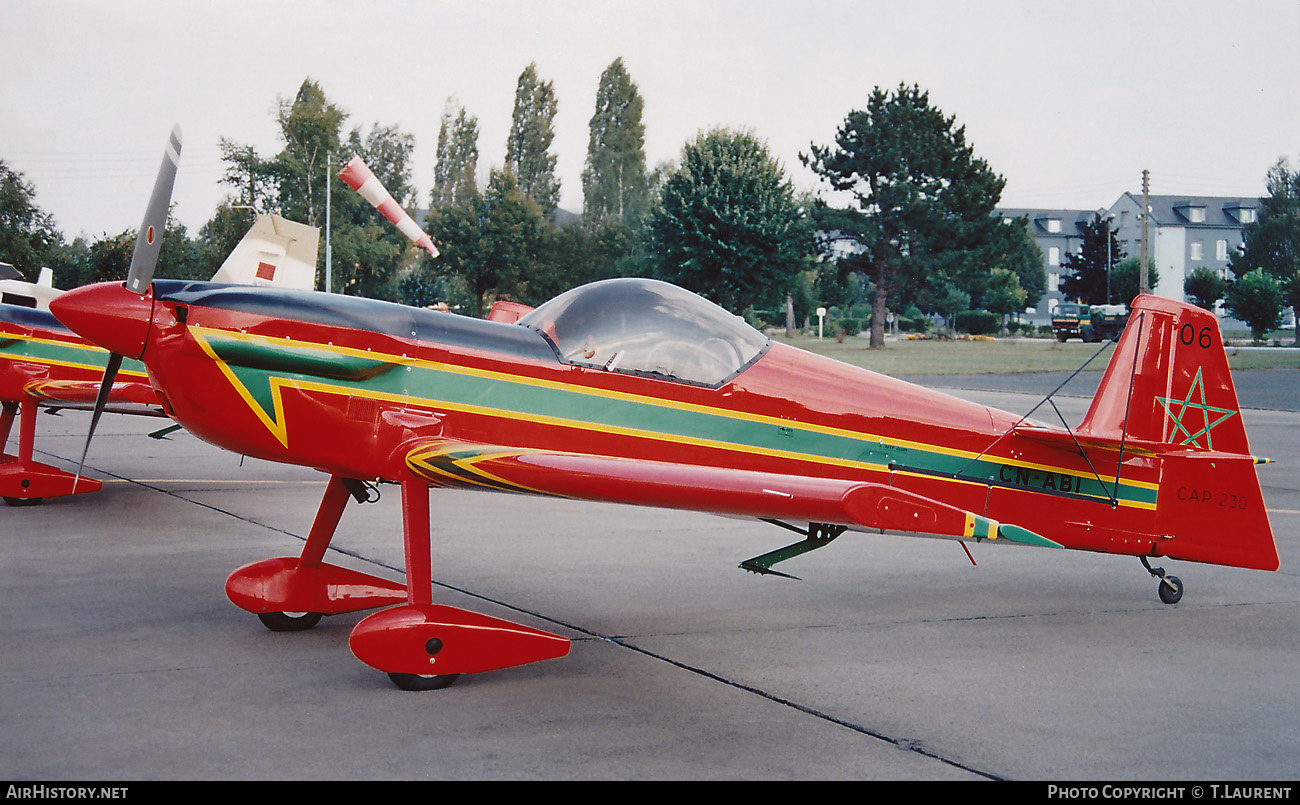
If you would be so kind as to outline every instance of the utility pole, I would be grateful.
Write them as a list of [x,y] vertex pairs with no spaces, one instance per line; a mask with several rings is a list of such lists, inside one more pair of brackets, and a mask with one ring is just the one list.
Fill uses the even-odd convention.
[[1111,282],[1113,242],[1113,233],[1111,229],[1111,224],[1114,219],[1113,215],[1108,213],[1104,220],[1107,232],[1106,273],[1106,304],[1111,304]]
[[332,265],[332,255],[330,238],[331,228],[331,194],[332,152],[327,152],[326,196],[325,238],[324,292],[330,293],[332,285],[331,269]]
[[1143,170],[1142,234],[1141,241],[1140,276],[1140,292],[1144,294],[1150,293],[1148,273],[1149,246],[1148,242],[1149,230],[1149,170]]

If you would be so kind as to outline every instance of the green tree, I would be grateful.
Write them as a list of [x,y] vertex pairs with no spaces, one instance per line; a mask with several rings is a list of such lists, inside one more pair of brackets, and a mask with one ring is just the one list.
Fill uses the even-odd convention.
[[[411,165],[414,138],[391,125],[375,124],[367,131],[355,126],[344,139],[339,136],[347,114],[328,99],[318,83],[309,78],[302,83],[293,101],[279,100],[277,116],[283,147],[271,160],[259,157],[254,149],[223,138],[220,145],[226,169],[221,181],[234,189],[202,229],[192,262],[202,265],[209,276],[220,265],[254,222],[254,211],[276,209],[287,219],[324,229],[327,197],[330,201],[331,288],[327,290],[381,298],[396,298],[395,272],[415,260],[410,244],[391,224],[379,217],[371,205],[337,179],[337,173],[353,155],[360,155],[398,203],[409,209],[415,202]],[[318,249],[318,268],[322,268],[327,250]]]
[[491,299],[500,298],[530,301],[529,284],[536,271],[543,244],[544,219],[539,206],[521,191],[512,173],[502,170],[493,170],[482,197],[459,204],[446,204],[431,210],[426,222],[430,236],[438,243],[441,255],[430,265],[435,277],[455,277],[464,281],[469,289],[474,315],[482,315]]
[[256,219],[256,213],[253,208],[233,203],[236,199],[228,198],[219,204],[212,217],[200,228],[198,238],[199,260],[207,276],[214,274],[248,231]]
[[528,283],[518,301],[536,305],[572,287],[607,278],[643,274],[642,246],[633,230],[615,219],[608,219],[594,227],[579,225],[543,227],[540,253]]
[[1229,282],[1217,272],[1201,265],[1192,270],[1184,281],[1184,294],[1194,304],[1207,310],[1213,311],[1217,302],[1224,298]]
[[[76,255],[80,274],[77,284],[92,282],[121,281],[127,278],[138,232],[137,228],[129,228],[116,235],[103,237],[91,244],[84,256]],[[201,244],[189,238],[186,227],[170,217],[164,230],[154,277],[162,279],[206,279],[210,276]],[[59,287],[75,287],[61,283]]]
[[36,205],[34,187],[25,181],[24,176],[0,161],[0,260],[11,264],[29,281],[35,281],[50,249],[62,243],[62,235],[57,231],[52,217]]
[[560,184],[554,173],[558,158],[549,152],[554,136],[554,120],[558,109],[552,82],[539,80],[534,63],[530,64],[518,78],[511,128],[507,141],[505,166],[515,174],[521,191],[539,205],[546,216],[550,216],[559,204]]
[[916,307],[922,312],[940,315],[944,318],[950,332],[955,332],[957,317],[970,309],[972,300],[971,294],[958,288],[946,280],[927,284],[916,296]]
[[448,100],[441,121],[437,150],[433,187],[431,194],[430,207],[466,204],[477,198],[478,120],[452,99]]
[[278,206],[278,180],[276,168],[272,162],[260,158],[252,146],[243,145],[223,137],[218,140],[223,162],[227,164],[220,182],[234,188],[234,193],[227,205],[245,207],[257,210],[265,210]]
[[808,216],[795,201],[792,187],[779,163],[770,154],[766,145],[751,133],[718,129],[698,136],[683,148],[679,167],[666,179],[657,203],[651,208],[646,227],[648,261],[656,276],[694,291],[736,313],[750,306],[775,304],[784,299],[796,274],[808,267],[814,246]]
[[1260,342],[1266,333],[1280,326],[1283,303],[1283,295],[1278,283],[1269,273],[1262,269],[1254,269],[1230,284],[1225,295],[1225,307],[1232,316],[1244,322],[1250,327],[1254,342]]
[[[408,210],[415,204],[416,191],[412,183],[412,171],[411,158],[415,145],[415,138],[394,125],[383,126],[376,122],[364,136],[360,127],[353,128],[349,134],[335,173],[354,155],[360,155],[372,172],[399,205]],[[356,200],[358,208],[371,206],[356,194],[349,191],[343,194],[344,199]]]
[[646,172],[644,145],[643,102],[636,84],[632,81],[619,57],[602,73],[597,91],[595,111],[589,123],[589,141],[586,162],[582,175],[584,195],[584,217],[590,223],[598,223],[608,216],[616,216],[630,222],[638,221],[647,206],[649,194],[649,182]]
[[332,228],[331,242],[334,264],[331,273],[339,292],[348,295],[382,299],[396,299],[395,273],[399,265],[405,245],[397,243],[391,235],[392,226],[385,218],[362,224]]
[[1047,294],[1047,277],[1041,250],[1027,228],[1024,218],[1003,222],[996,227],[986,252],[984,264],[989,266],[990,272],[994,268],[1003,268],[1015,274],[1020,287],[1025,293],[1024,305],[1036,305]]
[[[209,272],[203,259],[203,250],[201,245],[189,237],[187,228],[173,217],[169,217],[165,228],[159,254],[159,258],[154,277],[161,278],[199,280],[207,280],[213,272]],[[127,278],[124,273],[122,279]]]
[[1011,270],[1003,268],[994,268],[990,273],[990,282],[982,298],[982,308],[1000,316],[1001,325],[1005,327],[1006,317],[1025,310],[1026,292],[1020,285],[1019,276]]
[[92,243],[89,248],[90,257],[89,266],[90,270],[87,282],[102,282],[127,279],[137,231],[132,227],[114,236],[105,236]]
[[[1093,220],[1083,225],[1080,252],[1067,254],[1062,257],[1063,278],[1060,285],[1062,294],[1069,299],[1074,299],[1084,304],[1093,305],[1109,304],[1118,299],[1125,303],[1133,299],[1119,296],[1115,293],[1114,268],[1125,257],[1123,248],[1111,229],[1109,222],[1096,213]],[[1153,287],[1155,280],[1149,280]]]
[[303,82],[293,100],[280,99],[277,117],[284,146],[273,162],[277,178],[280,211],[286,218],[322,228],[324,220],[326,182],[332,180],[334,171],[327,171],[328,156],[339,152],[341,126],[348,114],[329,101],[318,83],[309,78]]
[[851,110],[831,147],[812,146],[811,153],[800,158],[835,191],[850,195],[852,206],[838,210],[819,203],[817,219],[821,228],[856,242],[860,248],[859,260],[874,285],[871,347],[883,346],[885,315],[891,296],[922,287],[932,273],[952,275],[974,254],[986,246],[1000,220],[992,215],[1005,182],[967,145],[964,128],[930,104],[928,93],[915,86],[900,85],[892,94],[876,87],[863,110]]
[[52,247],[46,254],[45,263],[53,272],[55,288],[67,290],[93,281],[93,272],[90,249],[90,245],[83,237],[78,237],[71,243],[61,242]]
[[[1116,300],[1116,304],[1130,304],[1141,293],[1140,258],[1136,257],[1131,257],[1122,260],[1111,270],[1111,298]],[[1155,288],[1159,282],[1159,274],[1154,260],[1148,260],[1147,274],[1149,287]]]
[[[1267,174],[1266,185],[1268,195],[1261,200],[1257,218],[1244,226],[1242,231],[1244,240],[1242,250],[1232,256],[1230,265],[1235,275],[1239,278],[1256,269],[1262,269],[1278,282],[1285,304],[1300,314],[1300,170],[1292,170],[1286,159],[1279,159]],[[1296,343],[1300,345],[1300,326],[1296,331]]]

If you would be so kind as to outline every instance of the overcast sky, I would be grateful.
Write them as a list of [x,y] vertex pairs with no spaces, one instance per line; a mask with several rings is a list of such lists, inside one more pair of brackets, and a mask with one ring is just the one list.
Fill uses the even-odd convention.
[[1007,179],[1003,206],[1091,209],[1110,205],[1123,191],[1139,192],[1142,169],[1150,170],[1155,194],[1260,195],[1266,170],[1280,157],[1300,158],[1300,0],[1091,0],[1087,2],[914,0],[705,0],[654,2],[647,0],[238,0],[166,2],[159,0],[0,0],[0,48],[6,71],[0,86],[0,158],[36,187],[38,204],[68,236],[114,234],[140,222],[169,130],[179,123],[185,147],[174,197],[177,217],[195,234],[229,190],[220,184],[219,137],[254,146],[266,158],[280,150],[274,114],[278,99],[291,99],[305,77],[317,79],[329,99],[350,114],[344,128],[395,125],[416,138],[413,178],[423,204],[431,185],[440,114],[451,95],[480,121],[480,168],[502,164],[517,77],[530,62],[555,86],[558,102],[555,143],[564,208],[582,210],[581,174],[599,75],[618,56],[644,96],[647,164],[672,160],[697,132],[716,127],[747,128],[766,140],[798,189],[815,189],[817,179],[798,162],[811,143],[829,144],[849,110],[863,107],[872,87],[919,83],[935,105],[964,125],[977,154]]

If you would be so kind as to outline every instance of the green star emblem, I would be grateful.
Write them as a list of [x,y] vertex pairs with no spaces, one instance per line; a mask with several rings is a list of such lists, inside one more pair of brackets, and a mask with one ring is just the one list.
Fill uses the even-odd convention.
[[[1211,430],[1238,413],[1238,411],[1207,405],[1202,371],[1199,367],[1185,398],[1161,397],[1155,398],[1164,408],[1167,415],[1174,424],[1175,432],[1170,441],[1182,436],[1181,444],[1213,450]],[[1201,444],[1199,440],[1204,435],[1205,443]],[[1194,397],[1199,397],[1199,402],[1192,401]],[[1200,424],[1200,429],[1192,432]]]

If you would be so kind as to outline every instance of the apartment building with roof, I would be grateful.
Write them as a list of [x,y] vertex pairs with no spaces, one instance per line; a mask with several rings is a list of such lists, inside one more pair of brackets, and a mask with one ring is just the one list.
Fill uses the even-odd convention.
[[1042,300],[1026,300],[1027,308],[1035,310],[1029,320],[1045,321],[1050,315],[1050,311],[1058,304],[1066,300],[1060,290],[1064,257],[1068,254],[1077,253],[1082,247],[1082,225],[1092,221],[1096,210],[999,208],[994,213],[1008,222],[1018,218],[1024,218],[1026,227],[1042,252],[1047,291]]
[[[1255,220],[1260,202],[1258,198],[1176,195],[1149,195],[1150,219],[1147,229],[1148,259],[1156,266],[1158,283],[1152,290],[1154,294],[1184,302],[1183,281],[1194,268],[1204,266],[1230,278],[1230,258],[1243,244],[1243,226]],[[1126,258],[1138,258],[1142,253],[1142,195],[1126,192],[1107,208],[1092,210],[1001,208],[995,213],[1008,220],[1024,216],[1027,228],[1042,251],[1048,291],[1041,300],[1027,302],[1027,306],[1035,310],[1031,320],[1046,320],[1055,306],[1065,300],[1059,290],[1063,273],[1062,258],[1068,253],[1077,253],[1082,243],[1082,227],[1098,214],[1108,220]]]
[[[1148,227],[1148,258],[1157,268],[1158,283],[1151,291],[1157,295],[1185,302],[1183,280],[1197,267],[1207,267],[1226,277],[1230,276],[1229,259],[1243,244],[1243,226],[1255,220],[1260,202],[1258,198],[1203,196],[1152,195],[1148,197],[1151,222]],[[1125,193],[1106,211],[1112,218],[1112,227],[1130,257],[1140,257],[1142,232],[1142,198],[1141,194]]]

